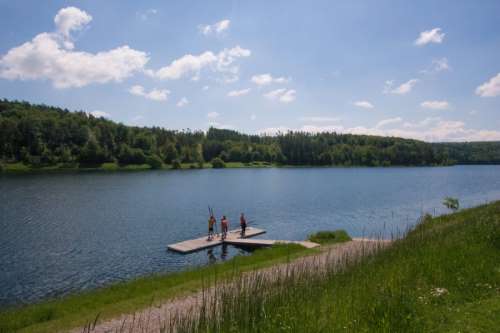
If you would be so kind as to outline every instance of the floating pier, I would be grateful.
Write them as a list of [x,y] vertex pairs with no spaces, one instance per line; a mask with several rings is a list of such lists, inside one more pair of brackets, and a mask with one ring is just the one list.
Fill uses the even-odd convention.
[[[240,237],[240,229],[229,231],[225,240],[223,241],[220,234],[216,235],[211,241],[208,241],[206,236],[169,245],[168,246],[169,250],[185,254],[212,247],[220,245],[225,242],[229,244],[230,241],[242,240]],[[252,227],[247,227],[244,238],[248,238],[263,234],[267,231],[260,229]]]

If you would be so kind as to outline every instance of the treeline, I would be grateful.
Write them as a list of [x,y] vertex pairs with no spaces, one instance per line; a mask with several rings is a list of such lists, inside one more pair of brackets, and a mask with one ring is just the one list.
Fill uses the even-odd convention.
[[242,134],[236,131],[211,128],[206,132],[198,131],[176,131],[155,127],[148,128],[128,126],[102,118],[97,118],[85,112],[71,112],[66,109],[15,101],[0,100],[0,163],[22,162],[33,167],[61,164],[79,166],[96,166],[110,161],[121,165],[148,164],[156,169],[166,164],[178,166],[182,163],[191,163],[202,166],[204,162],[213,162],[219,166],[224,162],[238,162],[249,163],[254,161],[293,165],[385,166],[396,165],[444,165],[460,161],[482,160],[484,150],[487,161],[500,161],[498,155],[491,155],[490,145],[499,152],[500,143],[488,143],[488,149],[469,148],[471,144],[431,144],[420,141],[389,137],[328,133],[313,134],[300,132],[289,132],[274,136]]
[[450,160],[457,164],[500,164],[500,142],[465,142],[467,143],[458,142],[456,143],[434,143],[433,145],[435,150],[440,152],[448,156]]

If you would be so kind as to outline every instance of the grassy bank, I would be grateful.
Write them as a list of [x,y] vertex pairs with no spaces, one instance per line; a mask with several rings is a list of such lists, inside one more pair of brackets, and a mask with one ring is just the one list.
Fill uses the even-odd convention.
[[[36,167],[21,162],[17,163],[5,163],[0,165],[0,172],[9,173],[23,173],[46,172],[71,171],[137,171],[152,170],[153,168],[147,164],[139,164],[121,165],[117,163],[105,163],[95,166],[84,166],[77,164],[68,164],[60,163],[48,166],[42,166]],[[266,162],[252,162],[248,163],[238,162],[229,162],[225,164],[225,168],[263,168],[278,167],[279,165]],[[179,167],[174,168],[174,166],[167,164],[163,164],[160,168],[156,168],[156,170],[190,169],[199,169],[202,167],[196,163],[181,163]],[[213,168],[212,163],[203,163],[203,169]]]
[[383,251],[363,257],[357,262],[343,266],[331,262],[325,269],[312,269],[306,266],[297,268],[285,278],[269,283],[264,275],[254,274],[234,288],[218,295],[207,307],[217,305],[218,311],[201,311],[180,319],[173,325],[167,323],[167,327],[176,327],[178,332],[390,332],[497,332],[500,325],[500,201],[450,215],[434,218],[428,216],[402,240],[395,241],[393,245]]
[[15,309],[8,309],[0,312],[0,332],[53,332],[63,329],[82,325],[99,314],[99,318],[108,318],[123,313],[132,312],[157,302],[197,290],[208,283],[207,279],[223,279],[242,272],[269,266],[299,257],[317,252],[317,250],[309,250],[297,245],[282,245],[266,249],[257,250],[250,256],[237,256],[225,262],[189,271],[165,275],[159,275],[142,278],[85,293],[51,301]]

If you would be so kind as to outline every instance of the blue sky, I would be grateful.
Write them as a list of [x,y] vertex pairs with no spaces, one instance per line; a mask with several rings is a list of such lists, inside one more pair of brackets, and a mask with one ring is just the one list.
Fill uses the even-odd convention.
[[280,130],[330,131],[410,137],[430,141],[461,141],[500,140],[500,1],[313,1],[195,1],[2,1],[0,9],[0,97],[54,105],[74,110],[83,110],[131,125],[158,126],[174,129],[206,129],[210,126],[235,129],[249,133],[274,133]]

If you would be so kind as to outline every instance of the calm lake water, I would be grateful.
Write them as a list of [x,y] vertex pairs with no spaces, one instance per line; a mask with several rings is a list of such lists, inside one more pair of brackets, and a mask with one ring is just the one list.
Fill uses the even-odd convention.
[[388,238],[393,233],[402,232],[424,212],[439,214],[444,212],[441,202],[445,196],[458,197],[463,207],[500,199],[500,166],[456,166],[428,168],[307,168],[156,171],[121,173],[81,173],[14,175],[0,175],[0,306],[26,303],[88,289],[156,272],[172,272],[230,257],[242,251],[231,247],[185,255],[168,252],[165,245],[206,234],[207,205],[213,206],[216,215],[226,214],[235,227],[240,212],[244,211],[253,225],[268,230],[264,238],[300,240],[316,230],[345,229],[353,236],[381,235]]

